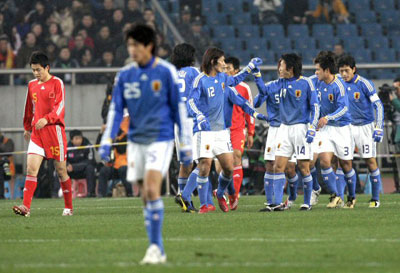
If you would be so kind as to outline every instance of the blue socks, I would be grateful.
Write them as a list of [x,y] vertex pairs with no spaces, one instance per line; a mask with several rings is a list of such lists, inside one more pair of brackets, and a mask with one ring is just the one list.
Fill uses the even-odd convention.
[[207,205],[212,205],[214,206],[213,198],[213,194],[212,192],[213,190],[211,181],[209,178],[208,184],[208,188],[207,201]]
[[153,201],[147,201],[146,206],[144,210],[145,224],[150,244],[156,244],[160,249],[163,255],[164,253],[164,248],[162,238],[162,227],[164,215],[164,205],[161,198]]
[[197,187],[199,195],[200,203],[200,207],[207,205],[208,195],[208,177],[203,177],[199,176],[198,175],[197,180],[198,187]]
[[225,177],[223,173],[224,172],[221,172],[218,179],[218,185],[217,196],[218,198],[222,198],[224,194],[224,193],[228,186],[231,181],[233,181],[232,178]]
[[290,191],[289,196],[289,200],[291,201],[295,201],[297,197],[297,192],[298,182],[299,178],[297,174],[292,178],[289,178],[288,180]]
[[311,175],[312,175],[313,183],[313,189],[314,191],[318,191],[320,188],[320,186],[318,182],[318,176],[317,169],[314,167],[310,169]]
[[371,172],[370,174],[370,178],[372,193],[372,199],[378,201],[379,201],[379,197],[381,186],[381,180],[380,171],[378,167],[376,170]]
[[273,185],[273,173],[270,173],[266,172],[264,176],[264,187],[266,198],[267,203],[269,204],[273,204],[273,192],[274,194]]
[[235,193],[234,184],[232,179],[231,181],[228,185],[227,189],[228,195],[234,195]]
[[193,192],[197,186],[197,178],[199,171],[197,168],[193,170],[189,177],[185,187],[182,193],[182,195],[183,199],[190,202],[191,200],[191,196]]
[[345,174],[347,186],[348,186],[348,192],[349,196],[355,198],[356,194],[355,192],[356,190],[356,183],[357,179],[356,174],[353,168],[351,171]]
[[311,175],[310,175],[303,177],[302,182],[303,182],[304,200],[304,204],[306,204],[310,206],[312,190],[313,190],[313,179]]
[[336,184],[336,176],[331,167],[330,167],[326,169],[321,169],[322,176],[325,183],[326,183],[331,194],[336,193],[334,194],[338,195]]
[[338,197],[339,195],[343,201],[344,199],[344,193],[346,185],[345,177],[342,169],[340,168],[338,168],[336,172],[336,178],[337,176],[336,185],[338,193]]
[[273,189],[275,200],[275,204],[279,205],[280,204],[282,203],[284,186],[286,181],[286,178],[284,173],[275,173],[277,174],[273,174]]
[[178,183],[179,191],[181,194],[184,189],[186,185],[188,179],[186,178],[178,178]]

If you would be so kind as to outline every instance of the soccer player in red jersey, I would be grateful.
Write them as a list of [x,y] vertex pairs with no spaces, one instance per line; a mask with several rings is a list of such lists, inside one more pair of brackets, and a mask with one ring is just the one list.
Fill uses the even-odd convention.
[[13,211],[18,215],[26,216],[30,216],[30,208],[33,195],[37,186],[37,175],[42,162],[43,158],[54,159],[55,168],[61,183],[65,204],[62,216],[70,216],[73,214],[71,185],[71,180],[67,173],[66,165],[67,149],[67,144],[64,119],[65,111],[65,88],[62,80],[48,73],[50,69],[48,57],[44,53],[36,51],[32,53],[30,60],[30,64],[35,79],[29,82],[28,87],[23,121],[24,127],[24,139],[29,142],[27,160],[27,174],[25,182],[23,201],[23,205],[13,207]]
[[[246,140],[246,122],[247,124],[247,147],[251,148],[253,144],[253,138],[255,130],[255,119],[243,111],[241,107],[234,105],[233,109],[232,118],[232,125],[230,129],[231,139],[232,145],[234,152],[234,165],[233,180],[236,196],[238,197],[242,183],[243,177],[242,160],[242,156]],[[238,59],[234,57],[229,57],[225,59],[226,66],[227,64],[226,73],[231,76],[232,76],[238,73],[240,69],[239,65],[240,63]],[[250,88],[245,82],[240,82],[235,88],[240,95],[249,101],[252,106],[253,104],[253,100]]]

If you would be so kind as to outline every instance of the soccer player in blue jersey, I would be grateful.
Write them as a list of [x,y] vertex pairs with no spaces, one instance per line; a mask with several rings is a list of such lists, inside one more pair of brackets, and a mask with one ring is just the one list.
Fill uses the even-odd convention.
[[280,89],[279,100],[279,109],[281,124],[278,130],[276,143],[275,160],[272,177],[269,179],[273,184],[275,203],[270,206],[271,210],[284,210],[284,205],[282,202],[283,194],[283,190],[286,180],[284,171],[290,158],[295,154],[299,169],[303,177],[304,189],[304,203],[300,209],[303,210],[310,210],[311,206],[310,202],[312,187],[312,178],[310,174],[309,162],[312,157],[311,144],[315,135],[316,128],[319,115],[319,107],[317,95],[315,91],[314,86],[310,80],[301,76],[302,65],[300,56],[292,53],[282,55],[280,62],[279,69],[281,78],[266,85],[263,83],[260,72],[255,73],[256,83],[261,95],[272,94]]
[[343,201],[339,195],[336,184],[336,175],[332,168],[332,159],[334,155],[338,158],[339,164],[342,168],[344,172],[349,190],[349,200],[354,206],[355,202],[356,173],[352,167],[353,151],[353,140],[350,126],[351,118],[349,110],[349,105],[344,82],[335,75],[337,70],[335,55],[331,52],[321,52],[314,61],[318,80],[317,87],[317,91],[320,98],[321,112],[321,117],[318,123],[320,130],[320,141],[321,143],[319,157],[321,168],[322,177],[327,184],[328,188],[331,193],[330,201],[327,206],[329,208],[343,207]]
[[[217,199],[220,207],[223,212],[228,212],[229,208],[223,196],[225,191],[230,183],[232,183],[233,165],[233,156],[229,130],[230,124],[226,124],[229,119],[226,118],[227,113],[232,112],[233,104],[241,106],[244,111],[255,118],[262,119],[266,119],[264,115],[257,113],[251,105],[241,96],[237,92],[232,86],[235,86],[244,80],[247,75],[259,64],[261,64],[261,60],[257,58],[251,60],[249,64],[240,72],[234,76],[229,76],[223,72],[226,67],[224,53],[222,50],[213,47],[208,49],[203,56],[201,69],[202,73],[195,79],[190,97],[188,101],[189,109],[190,114],[196,119],[194,121],[193,158],[199,161],[198,167],[199,171],[197,179],[200,202],[201,207],[199,213],[208,213],[207,209],[208,177],[213,157],[216,156],[222,168],[218,181]],[[227,192],[237,198],[235,192]],[[234,206],[230,209],[237,209]]]
[[191,152],[191,128],[185,128],[185,124],[182,120],[187,117],[186,106],[180,99],[177,73],[175,67],[169,63],[155,56],[156,36],[152,28],[145,25],[136,25],[126,33],[127,48],[135,63],[125,67],[117,74],[107,121],[107,126],[102,138],[99,153],[102,159],[109,160],[112,139],[116,136],[123,116],[123,111],[126,107],[131,118],[128,135],[127,158],[128,163],[127,180],[131,182],[138,182],[141,188],[142,196],[145,206],[144,210],[145,224],[149,241],[149,246],[141,264],[157,264],[167,262],[162,239],[162,226],[164,215],[164,205],[160,196],[162,179],[168,170],[173,150],[174,124],[177,124],[179,128],[181,160],[188,166],[192,161]]
[[[351,129],[355,145],[358,149],[360,156],[366,160],[367,166],[370,173],[370,179],[372,187],[372,198],[369,205],[370,208],[376,208],[380,206],[379,195],[381,183],[381,178],[376,159],[376,143],[381,142],[383,137],[384,115],[384,110],[383,105],[378,96],[372,82],[357,74],[356,63],[354,58],[349,55],[343,55],[338,61],[339,72],[346,84],[346,91],[348,95],[349,103],[349,108],[351,115]],[[355,205],[350,201],[346,203],[345,207],[351,208]],[[374,108],[376,113],[374,115]]]

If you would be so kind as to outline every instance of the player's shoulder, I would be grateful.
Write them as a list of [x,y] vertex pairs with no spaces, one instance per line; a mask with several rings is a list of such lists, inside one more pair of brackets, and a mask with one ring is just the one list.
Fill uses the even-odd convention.
[[201,80],[205,78],[206,74],[203,72],[196,76],[195,80],[194,78],[193,86],[194,88],[198,87],[199,83],[200,85]]
[[344,95],[345,93],[345,84],[342,78],[336,77],[335,78],[333,83],[334,87],[335,87],[340,91],[341,95]]
[[138,67],[137,63],[135,62],[131,62],[133,63],[130,63],[122,67],[118,73],[117,76],[121,77],[137,69]]
[[34,80],[30,80],[28,83],[28,88],[30,88],[38,84],[38,80],[36,79],[32,79]]
[[176,67],[172,64],[167,61],[162,59],[158,57],[156,57],[155,62],[156,62],[156,66],[161,67],[167,70],[172,73],[176,73]]
[[301,76],[300,77],[298,80],[300,82],[301,82],[307,86],[309,86],[311,89],[312,90],[316,89],[315,88],[315,86],[313,82],[309,77]]
[[62,79],[56,76],[53,76],[52,80],[57,84],[62,85],[60,86],[64,86],[64,83]]
[[357,80],[356,78],[357,83],[363,87],[367,88],[370,92],[374,90],[374,86],[372,82],[366,78],[360,75],[357,75]]

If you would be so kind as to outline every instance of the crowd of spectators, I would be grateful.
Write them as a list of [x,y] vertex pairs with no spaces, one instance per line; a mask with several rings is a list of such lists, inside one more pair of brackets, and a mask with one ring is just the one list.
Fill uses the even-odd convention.
[[[35,50],[41,50],[47,52],[53,68],[99,67],[120,67],[130,62],[124,42],[124,31],[133,24],[139,22],[147,24],[157,30],[160,57],[168,57],[171,51],[171,47],[165,40],[162,34],[158,31],[154,11],[146,6],[142,0],[74,0],[70,1],[54,0],[3,0],[0,4],[0,69],[19,68],[27,68],[31,53]],[[95,77],[82,74],[77,79],[78,83],[104,83],[110,81],[109,76]],[[71,82],[71,75],[64,74],[63,79],[67,84]]]

